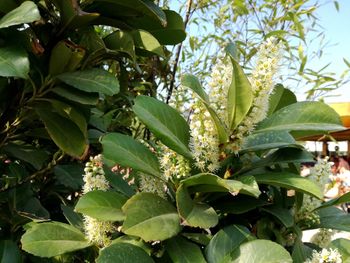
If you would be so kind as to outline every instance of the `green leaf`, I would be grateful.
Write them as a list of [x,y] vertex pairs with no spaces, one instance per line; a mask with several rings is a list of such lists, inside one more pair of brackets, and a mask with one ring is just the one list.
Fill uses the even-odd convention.
[[99,97],[99,93],[89,92],[84,92],[80,90],[71,88],[72,87],[66,87],[58,86],[53,89],[52,92],[66,99],[85,105],[96,105],[98,101]]
[[136,0],[132,1],[118,0],[95,0],[91,8],[93,11],[97,11],[102,13],[107,16],[115,18],[120,19],[120,17],[129,17],[127,18],[138,16],[143,16],[145,15],[155,20],[158,20],[164,26],[166,26],[167,22],[165,14],[161,8],[156,5],[153,1],[149,0]]
[[77,89],[87,92],[98,92],[107,95],[111,96],[117,94],[119,91],[119,82],[117,78],[111,73],[103,69],[93,68],[94,69],[89,69],[81,71],[68,72],[58,75],[57,78],[67,84],[72,86]]
[[165,240],[174,236],[181,231],[180,219],[175,208],[169,202],[154,194],[148,193],[140,193],[135,195],[126,202],[122,209],[126,216],[125,220],[122,227],[122,231],[127,234],[140,237],[147,242],[150,241]]
[[157,39],[161,45],[173,45],[177,44],[181,42],[186,39],[186,34],[184,28],[184,24],[181,16],[177,13],[171,10],[163,10],[166,16],[167,24],[165,27],[155,20],[150,18],[144,17],[135,18],[130,22],[135,28],[139,28],[147,31],[153,35]]
[[68,164],[66,165],[56,165],[53,170],[57,181],[64,186],[74,190],[79,190],[82,188],[83,184],[83,180],[82,176],[84,173],[83,167],[81,165],[73,164]]
[[10,46],[12,47],[4,47],[0,48],[0,76],[5,77],[15,77],[24,78],[24,79],[28,78],[29,69],[30,65],[29,64],[29,60],[27,56],[27,54],[23,49],[16,47]]
[[117,262],[130,263],[142,262],[143,263],[154,263],[153,259],[140,247],[129,243],[120,242],[116,242],[102,249],[97,259],[96,258],[96,263],[113,263]]
[[105,177],[113,188],[115,190],[121,193],[127,197],[130,197],[134,195],[135,194],[135,190],[121,177],[124,175],[120,174],[117,174],[111,171],[110,169],[106,168],[105,170],[104,168],[105,176]]
[[293,263],[292,259],[288,251],[286,250],[280,245],[274,242],[267,240],[254,240],[242,244],[231,256],[231,260],[228,262],[235,263]]
[[0,262],[5,263],[19,263],[23,262],[22,260],[20,251],[16,244],[13,241],[9,240],[0,240]]
[[301,148],[297,147],[293,147],[289,148],[281,148],[277,150],[266,156],[259,161],[254,163],[253,166],[257,167],[265,165],[279,164],[286,163],[294,163],[313,162],[314,160],[314,156],[309,152]]
[[128,55],[130,59],[135,60],[136,58],[134,41],[133,38],[130,33],[124,31],[118,30],[117,30],[107,36],[103,39],[105,44],[107,48],[124,53]]
[[57,146],[68,154],[72,156],[79,157],[83,155],[86,150],[88,146],[87,141],[87,134],[84,134],[78,126],[73,122],[68,119],[63,117],[59,114],[51,111],[46,107],[37,107],[36,111],[44,123],[47,130],[50,136]]
[[289,228],[293,226],[294,224],[294,219],[292,215],[289,210],[282,207],[274,206],[268,206],[264,208],[261,208],[261,210],[266,212],[272,215],[278,219],[285,227]]
[[162,46],[155,37],[150,34],[149,32],[142,30],[134,30],[130,32],[130,33],[133,38],[135,45],[136,51],[140,51],[140,55],[144,55],[146,56],[155,54],[161,57],[165,57],[165,54]]
[[75,207],[76,211],[102,221],[122,221],[125,217],[121,209],[124,204],[127,200],[127,198],[115,192],[108,192],[96,190],[97,191],[92,191],[85,194],[81,196]]
[[285,87],[281,84],[276,84],[272,92],[272,94],[269,98],[269,107],[267,115],[269,116],[276,111],[284,107],[292,104],[297,102],[297,99],[294,93],[288,89],[284,88]]
[[316,133],[320,131],[329,131],[344,130],[342,123],[338,114],[329,106],[321,102],[298,102],[285,107],[277,111],[267,118],[260,123],[254,133],[259,133],[269,131],[316,131]]
[[110,133],[103,137],[101,141],[103,148],[103,157],[106,162],[106,164],[110,164],[110,166],[117,164],[135,169],[135,170],[144,172],[148,174],[160,177],[161,176],[160,171],[158,160],[154,154],[145,146],[139,142],[135,141],[134,139],[129,136],[121,134],[115,133]]
[[218,134],[220,143],[225,143],[228,141],[229,137],[228,133],[225,126],[220,119],[217,114],[212,108],[210,105],[209,98],[207,94],[206,94],[199,81],[195,76],[189,74],[185,74],[182,78],[181,80],[181,84],[186,87],[190,88],[191,90],[197,94],[210,114],[215,124]]
[[320,224],[314,226],[313,228],[324,228],[333,229],[350,232],[350,217],[348,213],[346,213],[339,209],[335,207],[325,207],[327,208],[323,208],[316,211],[318,214],[320,218]]
[[50,222],[37,224],[32,225],[21,238],[22,248],[23,250],[36,256],[43,257],[51,257],[70,252],[85,248],[91,245],[85,238],[84,234],[72,226],[63,223],[57,222]]
[[306,262],[307,259],[312,257],[312,253],[313,249],[305,245],[300,241],[302,240],[297,239],[294,244],[292,254],[293,262],[296,263],[302,263]]
[[311,195],[319,199],[323,199],[323,194],[320,188],[316,184],[311,181],[296,174],[291,173],[287,172],[277,172],[275,173],[270,173],[255,175],[256,181],[260,184],[265,184],[292,189]]
[[337,249],[340,254],[341,254],[343,262],[346,263],[350,262],[350,240],[348,239],[343,238],[339,238],[332,241],[331,242],[329,246],[330,248]]
[[17,142],[15,143],[10,143],[2,147],[3,152],[4,151],[8,154],[16,158],[24,161],[32,165],[35,169],[40,170],[48,159],[49,156],[47,152],[42,149],[39,149],[31,145],[24,144]]
[[227,105],[227,109],[229,128],[232,131],[240,124],[249,111],[251,107],[253,100],[253,92],[250,84],[247,78],[242,69],[235,59],[231,56],[231,61],[233,69],[232,76],[232,80],[228,92]]
[[0,19],[0,29],[2,28],[6,28],[11,26],[18,25],[26,23],[30,23],[41,19],[40,13],[37,7],[34,2],[30,1],[24,1],[20,6],[8,13]]
[[324,203],[315,210],[328,207],[333,206],[337,206],[344,203],[350,202],[350,192],[348,192],[339,197],[332,199]]
[[61,209],[63,213],[64,216],[69,223],[69,224],[78,229],[83,231],[84,229],[83,216],[80,214],[75,212],[73,207],[63,205],[62,203],[61,205]]
[[154,98],[146,96],[138,96],[135,100],[135,104],[133,107],[134,112],[141,121],[167,146],[178,153],[188,158],[191,158],[191,153],[188,147],[189,142],[190,138],[189,126],[185,120],[176,110],[172,108],[168,105]]
[[231,252],[238,248],[241,244],[251,238],[250,233],[248,229],[242,226],[238,225],[232,225],[224,228],[218,231],[213,237],[208,245],[205,249],[205,253],[208,263],[221,263],[228,262],[230,257]]
[[245,138],[243,142],[242,147],[241,153],[246,153],[244,152],[267,150],[271,149],[284,147],[289,146],[296,145],[296,142],[294,138],[286,131],[270,131],[262,133],[252,134]]
[[[199,187],[201,191],[205,192],[206,189],[210,192],[228,192],[235,195],[241,191],[245,191],[245,193],[253,196],[258,197],[260,193],[259,189],[255,182],[254,178],[247,176],[243,181],[223,179],[220,177],[213,174],[205,173],[201,173],[203,174],[198,174],[190,177],[181,181],[182,184],[187,187],[195,187],[195,189]],[[205,188],[201,186],[208,186]]]
[[208,205],[204,203],[197,203],[192,200],[187,188],[182,184],[181,184],[176,193],[176,200],[179,214],[183,220],[182,224],[194,227],[198,227],[206,229],[213,227],[218,224],[218,216],[213,208]]
[[232,199],[224,201],[220,201],[219,203],[214,206],[217,211],[218,209],[221,213],[238,214],[242,214],[255,209],[259,207],[268,205],[271,204],[265,201],[247,196],[242,195],[238,195]]
[[173,263],[206,263],[200,248],[195,244],[179,236],[177,236],[166,241],[166,250],[168,253]]

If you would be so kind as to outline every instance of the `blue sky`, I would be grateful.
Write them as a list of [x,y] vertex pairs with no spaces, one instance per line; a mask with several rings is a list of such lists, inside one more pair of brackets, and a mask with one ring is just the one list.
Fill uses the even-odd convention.
[[[319,69],[320,65],[324,65],[330,62],[332,62],[327,71],[336,73],[338,75],[348,68],[343,61],[343,57],[350,61],[350,0],[339,0],[340,9],[339,12],[337,11],[332,3],[322,6],[317,12],[321,25],[324,29],[327,39],[330,41],[332,45],[326,48],[324,56],[321,60],[315,60],[310,63],[309,66],[315,69]],[[350,102],[350,82],[337,90],[331,93],[331,95],[341,95],[334,97],[326,98],[325,102]]]

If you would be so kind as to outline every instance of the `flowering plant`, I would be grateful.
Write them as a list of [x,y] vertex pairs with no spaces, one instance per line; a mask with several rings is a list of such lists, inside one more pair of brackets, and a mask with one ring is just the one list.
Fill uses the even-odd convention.
[[[153,134],[148,140],[119,133],[109,133],[100,140],[103,148],[102,156],[92,157],[85,170],[83,193],[68,220],[70,224],[55,222],[31,223],[21,240],[23,250],[41,257],[52,257],[83,249],[99,262],[302,262],[319,256],[313,249],[320,249],[317,245],[303,244],[302,239],[302,230],[320,228],[350,231],[350,217],[333,206],[348,201],[349,195],[323,203],[323,191],[317,182],[300,176],[300,163],[314,160],[294,139],[302,135],[342,129],[340,118],[331,108],[321,102],[296,102],[295,96],[281,85],[274,85],[274,77],[280,56],[279,43],[274,39],[267,39],[260,48],[255,70],[248,78],[231,52],[214,67],[208,89],[204,89],[198,79],[191,75],[183,75],[182,84],[175,93],[169,105],[151,97],[139,95],[135,100],[133,110],[137,117]],[[345,256],[331,251],[327,258]],[[310,209],[307,203],[318,204]],[[78,213],[85,215],[81,220]]]

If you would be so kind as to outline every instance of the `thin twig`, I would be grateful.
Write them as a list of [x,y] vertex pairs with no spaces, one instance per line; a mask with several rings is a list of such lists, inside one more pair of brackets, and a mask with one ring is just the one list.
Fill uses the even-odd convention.
[[[179,61],[183,43],[182,41],[178,46],[177,48],[175,60],[171,74],[171,78],[169,86],[168,95],[167,93],[166,103],[168,103],[170,99],[171,98],[175,83],[175,78]],[[192,0],[188,0],[187,3],[187,8],[184,23],[184,30],[186,29],[188,22],[192,12],[191,13],[192,3],[193,2]]]

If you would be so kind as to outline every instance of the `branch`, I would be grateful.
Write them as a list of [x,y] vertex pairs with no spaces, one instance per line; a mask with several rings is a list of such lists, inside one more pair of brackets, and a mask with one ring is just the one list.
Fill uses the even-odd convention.
[[[171,78],[168,92],[166,100],[166,103],[168,103],[170,99],[171,98],[175,83],[175,78],[179,61],[182,48],[183,42],[182,42],[178,45],[176,53],[175,60],[171,74]],[[192,6],[192,0],[188,0],[187,3],[187,8],[184,23],[184,30],[186,29],[188,22],[192,12],[191,10]]]

